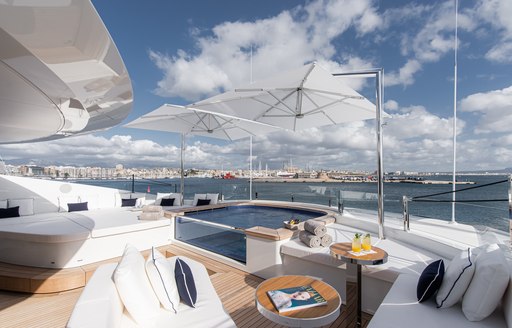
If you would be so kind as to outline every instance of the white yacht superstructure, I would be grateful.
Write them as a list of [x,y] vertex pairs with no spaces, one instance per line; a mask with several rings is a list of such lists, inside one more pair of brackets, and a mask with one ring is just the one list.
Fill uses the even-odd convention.
[[49,0],[39,1],[9,1],[0,3],[0,143],[9,143],[48,140],[105,129],[120,123],[131,111],[133,99],[131,82],[126,68],[114,43],[95,9],[90,1],[74,0],[67,1]]

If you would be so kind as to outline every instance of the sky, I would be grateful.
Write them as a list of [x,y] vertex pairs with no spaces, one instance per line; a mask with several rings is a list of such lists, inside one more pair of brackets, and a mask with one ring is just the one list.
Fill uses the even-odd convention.
[[[132,79],[135,106],[123,125],[166,103],[189,104],[251,82],[251,49],[252,51],[252,80],[259,80],[314,61],[332,73],[347,72],[370,68],[383,68],[385,73],[384,109],[389,115],[383,127],[384,171],[451,171],[454,92],[455,1],[292,0],[235,1],[93,0],[94,5],[116,44]],[[459,3],[458,20],[457,162],[458,170],[491,170],[512,167],[512,0],[466,0]],[[125,128],[121,125],[104,132],[49,142],[0,146],[0,155],[9,163],[96,165],[111,167],[119,163],[129,167],[179,167],[179,134]],[[377,166],[375,120],[294,132],[280,131],[253,139],[253,165],[278,169],[291,161],[295,167],[318,169],[375,170]],[[191,136],[186,139],[185,167],[201,168],[246,169],[249,165],[249,139],[231,142]],[[375,97],[374,80],[356,80],[345,77],[343,81],[374,102]]]

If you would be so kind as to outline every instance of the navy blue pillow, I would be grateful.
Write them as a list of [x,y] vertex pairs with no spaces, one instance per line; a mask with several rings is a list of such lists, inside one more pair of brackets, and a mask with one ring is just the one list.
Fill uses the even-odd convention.
[[15,217],[19,217],[19,206],[15,206],[17,207],[4,208],[6,209],[0,209],[0,218],[6,218]]
[[122,202],[121,207],[131,207],[136,205],[136,203],[137,199],[135,198],[133,199],[122,199]]
[[444,263],[442,259],[430,263],[426,268],[425,268],[420,277],[418,281],[417,290],[417,298],[420,303],[425,301],[431,297],[437,292],[441,285],[445,272]]
[[189,266],[181,259],[177,258],[175,266],[175,277],[180,298],[184,303],[190,306],[195,308],[195,304],[197,299],[197,293],[195,284],[193,276]]
[[196,206],[198,206],[209,205],[211,200],[209,199],[198,199],[197,202]]
[[68,203],[68,212],[80,211],[84,211],[88,210],[88,202],[83,202],[81,203]]
[[163,206],[174,206],[174,204],[175,198],[162,198],[161,201],[160,205]]

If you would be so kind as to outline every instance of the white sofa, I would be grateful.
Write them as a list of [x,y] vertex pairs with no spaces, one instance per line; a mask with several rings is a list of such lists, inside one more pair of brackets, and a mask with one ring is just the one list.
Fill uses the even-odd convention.
[[[0,207],[11,207],[20,204],[20,217],[15,217],[0,219],[0,261],[13,264],[49,268],[71,268],[92,263],[122,255],[126,243],[130,242],[139,249],[148,249],[154,246],[162,246],[170,243],[172,231],[170,219],[163,217],[157,220],[139,220],[140,209],[129,207],[121,207],[123,198],[137,198],[144,201],[145,194],[136,194],[114,189],[63,182],[8,176],[0,176]],[[68,212],[68,203],[86,202],[89,210],[85,211]]]
[[390,328],[403,327],[426,328],[436,327],[459,328],[506,328],[508,323],[512,318],[512,281],[509,285],[508,290],[503,297],[501,308],[496,309],[492,315],[481,321],[472,322],[467,320],[463,313],[460,303],[448,308],[438,309],[433,298],[422,303],[417,303],[416,290],[418,280],[418,276],[407,274],[401,274],[397,279],[370,322],[367,328]]
[[[114,328],[119,327],[126,328],[139,327],[130,316],[124,307],[122,302],[118,295],[112,276],[117,264],[113,263],[103,265],[98,268],[87,284],[76,304],[66,327],[71,328]],[[197,300],[195,309],[182,303],[178,305],[177,315],[161,308],[156,323],[153,327],[199,327],[203,328],[214,327],[226,328],[237,326],[226,312],[209,278],[206,268],[200,263],[184,257],[179,257],[189,265],[193,275],[197,291]],[[174,265],[176,257],[166,259]]]

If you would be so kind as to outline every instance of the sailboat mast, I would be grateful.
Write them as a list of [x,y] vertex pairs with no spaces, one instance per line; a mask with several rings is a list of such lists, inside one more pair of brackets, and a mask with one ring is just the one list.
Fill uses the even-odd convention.
[[455,211],[456,203],[455,205],[456,197],[456,149],[457,127],[457,72],[458,38],[458,0],[455,0],[455,28],[454,51],[454,87],[453,110],[454,114],[453,119],[453,165],[452,188],[452,212],[451,223],[455,223]]

